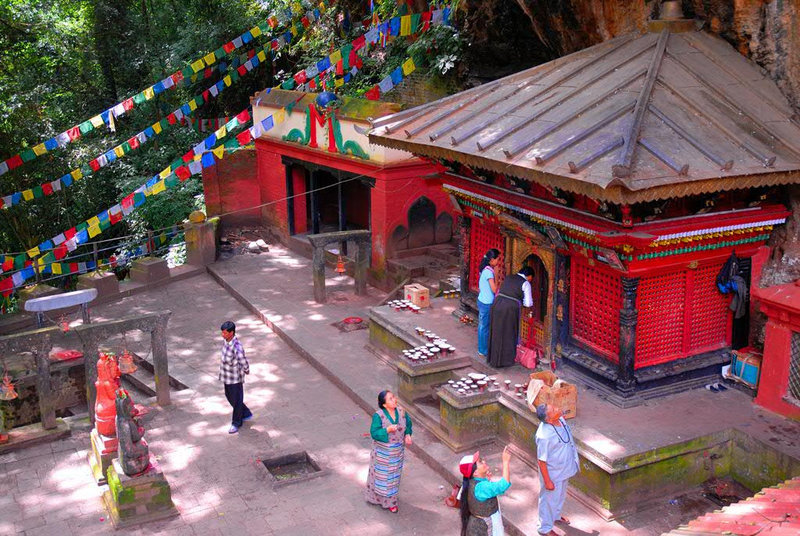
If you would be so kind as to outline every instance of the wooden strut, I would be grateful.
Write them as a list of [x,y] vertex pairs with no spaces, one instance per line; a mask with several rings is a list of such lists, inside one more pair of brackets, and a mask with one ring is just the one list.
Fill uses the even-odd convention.
[[641,145],[652,154],[661,161],[676,172],[677,172],[679,176],[688,176],[689,164],[685,164],[681,166],[675,162],[667,155],[661,151],[651,142],[645,138],[641,138],[638,143]]
[[[618,61],[583,84],[566,93],[546,106],[541,110],[521,119],[505,130],[494,134],[490,142],[485,143],[483,139],[478,141],[479,147],[484,150],[523,128],[572,97],[587,92],[589,87],[608,75],[613,73],[626,64],[630,63],[654,46],[651,44],[630,56]],[[605,91],[602,96],[594,99],[591,103],[572,113],[571,117],[560,123],[563,124],[577,117],[606,97],[637,79],[642,73],[637,73],[624,82],[616,85],[613,90]],[[509,158],[520,151],[532,144],[528,142],[524,142],[508,150],[503,151]],[[532,106],[540,105],[541,101]]]
[[506,158],[512,158],[520,152],[537,143],[565,125],[576,119],[602,101],[622,88],[630,84],[642,75],[644,71],[641,71],[621,82],[599,95],[573,114],[548,127],[534,136],[526,139],[520,143],[508,149],[503,149]]
[[[568,80],[596,61],[617,50],[630,40],[630,36],[626,36],[607,51],[596,58],[589,58],[579,64],[573,69],[569,71],[561,77],[550,83],[548,87],[536,93],[531,97],[516,105],[504,113],[511,113],[548,91],[555,85]],[[500,102],[511,97],[520,91],[544,78],[562,65],[558,65],[536,77],[532,78],[521,84],[510,94],[495,100],[487,105],[476,111],[474,115],[478,115]],[[478,133],[489,125],[495,119],[488,119],[474,126],[466,132],[450,138],[450,145],[456,145]]]
[[651,103],[649,109],[669,127],[681,137],[695,147],[698,151],[718,165],[722,170],[729,171],[733,166],[733,160],[725,160],[717,155],[703,143],[698,140],[683,128],[678,125]]
[[[520,102],[504,112],[507,115],[512,113],[538,98],[542,95],[554,89],[555,87],[581,73],[587,68],[606,58],[606,57],[628,42],[624,40],[594,58],[589,58],[561,76],[554,81],[549,83],[546,87]],[[477,147],[479,151],[484,151],[511,133],[521,128],[518,123],[514,129],[509,131],[499,131],[482,138],[476,142]]]
[[646,76],[644,84],[637,100],[632,122],[628,133],[625,137],[625,144],[620,158],[616,164],[612,166],[613,177],[628,177],[631,173],[631,166],[633,157],[644,120],[648,102],[651,97],[652,91],[659,73],[660,66],[663,59],[670,33],[668,29],[664,29],[659,36],[658,42]]
[[542,165],[568,148],[586,138],[622,115],[626,113],[634,107],[634,102],[631,101],[605,115],[589,128],[575,135],[568,140],[544,154],[535,156],[536,165]]

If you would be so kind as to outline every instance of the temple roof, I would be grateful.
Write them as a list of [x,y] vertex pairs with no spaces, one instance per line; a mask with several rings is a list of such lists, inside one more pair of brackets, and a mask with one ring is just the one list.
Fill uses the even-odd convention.
[[426,156],[456,161],[470,166],[500,172],[612,202],[634,202],[769,185],[800,183],[800,122],[790,104],[764,72],[721,39],[699,31],[672,33],[666,28],[659,33],[623,36],[510,76],[373,122],[370,142]]
[[[337,118],[342,119],[347,119],[367,122],[368,117],[378,117],[398,112],[402,108],[400,104],[342,96],[337,96],[340,103],[337,108]],[[319,94],[277,89],[271,89],[258,92],[251,100],[252,106],[265,106],[277,108],[285,107],[297,100],[295,108],[305,109],[307,105],[314,102]]]

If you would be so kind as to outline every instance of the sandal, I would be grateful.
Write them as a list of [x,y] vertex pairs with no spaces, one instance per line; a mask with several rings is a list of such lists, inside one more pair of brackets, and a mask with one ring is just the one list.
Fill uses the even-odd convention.
[[398,507],[396,506],[392,506],[394,507],[389,508],[389,511],[393,513],[398,513]]

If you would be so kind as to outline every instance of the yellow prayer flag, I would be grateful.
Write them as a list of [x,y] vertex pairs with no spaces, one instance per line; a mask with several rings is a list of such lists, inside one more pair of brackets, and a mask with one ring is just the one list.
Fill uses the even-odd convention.
[[261,63],[266,61],[266,55],[264,51],[262,49],[257,55],[257,57]]
[[40,251],[37,245],[26,252],[30,258],[34,258],[40,254]]
[[344,85],[344,80],[341,78],[336,78],[334,82],[336,88],[340,87]]
[[93,216],[87,220],[87,223],[89,227],[95,226],[99,227],[100,223],[100,222],[97,216]]
[[401,17],[400,36],[406,36],[410,35],[411,23],[411,15],[406,15]]
[[101,116],[102,115],[96,115],[90,119],[91,124],[96,128],[101,128],[104,124],[104,122]]
[[168,167],[164,169],[159,173],[159,177],[162,179],[164,179],[167,177],[171,174],[171,169],[172,168]]
[[193,98],[192,100],[188,101],[188,105],[190,109],[190,110],[194,111],[197,109],[197,105],[194,100]]
[[79,180],[83,178],[83,174],[81,170],[79,169],[75,169],[70,172],[71,177],[75,180]]
[[335,65],[342,59],[341,50],[337,50],[329,56],[329,58],[331,65]]
[[154,98],[154,91],[152,86],[147,88],[143,91],[144,96],[146,100],[150,100]]
[[152,128],[155,133],[156,134],[160,134],[162,131],[161,125],[160,122],[159,122],[152,124]]
[[194,62],[191,65],[192,70],[196,73],[202,70],[205,66],[202,59],[199,59]]
[[299,14],[302,13],[303,9],[302,5],[298,2],[296,2],[292,4],[292,9],[295,14]]
[[214,52],[213,51],[203,57],[203,61],[208,65],[211,65],[215,63],[216,59]]
[[22,192],[22,193],[24,200],[29,201],[33,199],[34,197],[33,193],[31,189],[27,189]]
[[227,134],[227,129],[225,125],[221,127],[214,133],[217,139],[219,139],[226,136]]
[[402,71],[404,75],[408,75],[414,71],[415,69],[415,64],[412,58],[408,58],[402,65]]
[[89,237],[92,238],[100,234],[101,232],[99,225],[98,226],[90,225],[87,230],[88,234]]
[[62,274],[62,270],[61,265],[60,263],[52,263],[51,265],[51,269],[53,274],[58,275]]
[[213,149],[212,152],[217,158],[218,159],[222,159],[224,156],[225,149],[224,145],[220,145],[220,146]]
[[45,265],[45,257],[43,256],[41,257],[40,257],[36,260],[41,272],[41,270]]
[[254,26],[250,31],[251,34],[254,38],[259,36],[262,34],[261,30],[259,26]]
[[230,76],[228,75],[223,78],[224,85],[228,87],[231,85],[232,81]]
[[47,150],[45,147],[44,143],[39,144],[33,147],[33,151],[37,156],[41,156],[47,152]]
[[273,121],[274,125],[282,124],[281,123],[285,121],[286,113],[284,109],[280,109],[273,114]]
[[162,180],[158,182],[151,188],[151,195],[155,195],[162,192],[166,189],[164,180]]
[[123,155],[125,154],[123,149],[122,146],[118,146],[114,147],[114,152],[118,158],[121,157],[125,156]]

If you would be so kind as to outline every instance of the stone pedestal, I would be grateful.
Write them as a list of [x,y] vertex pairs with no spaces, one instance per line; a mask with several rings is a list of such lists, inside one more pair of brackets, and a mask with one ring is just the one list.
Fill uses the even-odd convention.
[[94,477],[99,486],[107,484],[107,472],[113,461],[117,457],[118,439],[100,435],[95,427],[90,434],[90,438],[92,449],[88,454],[88,460]]
[[215,226],[212,222],[206,221],[201,223],[189,223],[185,225],[184,231],[186,246],[186,263],[197,266],[206,266],[215,262],[216,256]]
[[404,402],[412,402],[417,399],[433,395],[435,386],[446,382],[453,377],[452,371],[469,366],[470,362],[468,357],[446,357],[419,364],[413,364],[402,358],[397,361],[397,373],[398,381],[397,394]]
[[20,309],[24,309],[25,302],[31,299],[39,298],[63,293],[65,291],[43,284],[37,284],[30,287],[23,287],[18,290],[18,304]]
[[152,257],[144,257],[133,261],[131,268],[131,280],[135,282],[147,285],[162,282],[169,278],[170,274],[167,262],[163,259]]
[[119,459],[115,458],[107,474],[109,490],[103,493],[103,502],[108,515],[116,529],[167,518],[179,515],[172,501],[170,487],[163,473],[152,455],[149,468],[142,474],[131,477],[125,475],[120,464]]
[[496,390],[489,390],[482,393],[463,396],[453,392],[448,387],[443,387],[437,393],[440,399],[440,424],[447,433],[449,445],[458,451],[470,448],[480,444],[496,440],[499,433],[500,409],[498,402],[500,391]]
[[115,295],[119,293],[119,282],[115,274],[111,271],[99,272],[90,272],[92,273],[83,274],[78,277],[77,289],[96,289],[98,295],[101,299],[106,297]]

